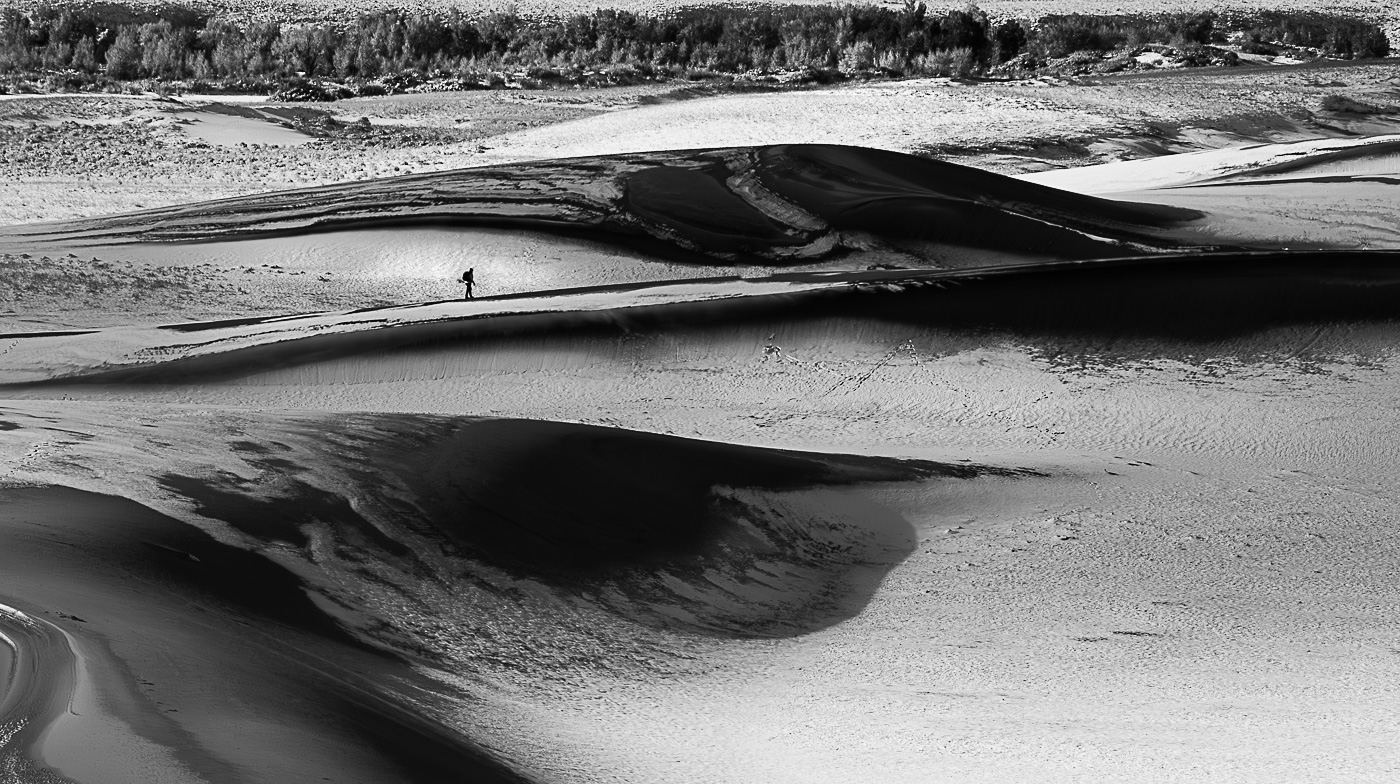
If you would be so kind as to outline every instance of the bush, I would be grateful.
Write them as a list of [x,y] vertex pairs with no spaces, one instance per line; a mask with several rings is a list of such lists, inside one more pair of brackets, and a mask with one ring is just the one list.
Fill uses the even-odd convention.
[[[1033,25],[1021,20],[991,21],[975,7],[932,15],[920,0],[907,0],[897,9],[874,6],[693,6],[654,16],[606,9],[559,19],[528,20],[511,11],[470,18],[462,13],[368,12],[341,25],[265,22],[238,24],[188,6],[166,5],[131,8],[105,2],[58,10],[42,4],[28,11],[0,11],[0,72],[29,84],[48,74],[73,72],[95,78],[241,84],[317,96],[312,84],[380,82],[390,92],[434,85],[621,84],[663,77],[703,80],[743,74],[750,79],[781,72],[911,73],[981,74],[1014,60],[1001,74],[1027,71],[1033,62],[1070,57],[1080,52],[1114,53],[1105,68],[1118,68],[1122,51],[1148,44],[1170,44],[1198,63],[1228,63],[1229,57],[1208,48],[1233,32],[1246,51],[1273,54],[1276,46],[1349,59],[1388,56],[1391,44],[1377,24],[1331,13],[1265,13],[1224,18],[1213,13],[1046,16]],[[1086,59],[1068,67],[1098,66]]]
[[1376,24],[1351,17],[1318,13],[1296,13],[1264,12],[1237,22],[1247,41],[1257,44],[1275,44],[1317,50],[1330,56],[1348,59],[1357,58],[1376,58],[1389,56],[1390,44],[1386,33]]
[[1075,14],[1066,16],[1055,16],[1042,19],[1034,34],[1034,41],[1042,56],[1050,58],[1062,58],[1080,51],[1104,51],[1112,49],[1124,43],[1125,37],[1110,19]]
[[1094,67],[1094,71],[1101,73],[1115,73],[1135,67],[1137,64],[1133,58],[1126,54],[1119,54],[1103,61]]
[[1396,111],[1396,107],[1382,107],[1338,94],[1332,94],[1322,97],[1321,106],[1324,111],[1343,113],[1366,114],[1383,114]]
[[278,87],[270,96],[272,100],[284,102],[329,102],[344,98],[353,97],[353,93],[345,88],[333,85],[329,85],[304,79],[289,80]]
[[119,79],[134,79],[141,75],[142,54],[137,31],[134,27],[125,27],[118,32],[113,42],[105,52],[106,74],[112,78]]
[[823,85],[834,84],[845,80],[845,74],[835,68],[813,68],[809,67],[801,71],[794,81],[799,83]]

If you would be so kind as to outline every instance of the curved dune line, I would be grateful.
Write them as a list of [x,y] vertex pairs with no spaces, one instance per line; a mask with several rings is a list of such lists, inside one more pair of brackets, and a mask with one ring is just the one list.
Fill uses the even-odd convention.
[[[130,500],[60,488],[29,489],[6,498],[45,507],[5,513],[33,521],[27,549],[0,550],[4,558],[35,560],[33,587],[43,590],[47,564],[88,587],[68,598],[140,679],[210,684],[182,692],[179,684],[162,684],[162,696],[178,713],[194,736],[182,742],[218,752],[209,781],[319,779],[273,775],[287,754],[334,751],[324,737],[306,739],[314,719],[335,736],[361,742],[370,729],[414,755],[413,739],[440,757],[404,769],[420,775],[355,777],[329,764],[319,772],[344,781],[538,781],[490,760],[469,768],[476,730],[521,707],[510,687],[554,674],[644,672],[654,658],[691,662],[696,652],[734,640],[792,638],[848,619],[869,601],[884,577],[916,544],[911,522],[863,490],[867,483],[965,479],[1023,474],[984,466],[765,449],[569,423],[409,415],[242,413],[237,434],[190,420],[146,434],[107,413],[88,427],[97,460],[145,475],[187,510],[177,521]],[[436,703],[415,703],[402,661],[475,678],[444,692],[443,705],[464,704],[468,710],[448,723]],[[270,482],[243,483],[224,470],[230,459],[281,466]],[[394,648],[361,652],[329,638],[333,630]],[[200,532],[217,521],[239,535],[237,547]],[[150,500],[142,479],[121,488],[124,495]],[[167,444],[160,452],[133,447],[148,437]],[[121,444],[123,456],[103,452],[102,442]],[[80,775],[83,782],[131,781]]]
[[0,746],[35,761],[43,738],[68,710],[77,688],[77,654],[70,645],[67,636],[57,627],[6,605],[0,606],[0,640],[12,651],[11,664],[0,700],[0,719],[13,728]]
[[1093,195],[1172,188],[1235,184],[1290,175],[1321,174],[1345,174],[1353,176],[1396,172],[1395,158],[1400,152],[1400,136],[1386,135],[1353,139],[1330,138],[1272,144],[1261,144],[1171,155],[1085,167],[1015,175],[1016,180]]
[[[307,582],[260,553],[218,541],[189,522],[168,517],[130,499],[50,485],[3,493],[0,557],[20,594],[41,598],[53,582],[62,580],[65,606],[84,613],[87,633],[51,636],[50,642],[70,648],[75,687],[69,700],[55,698],[56,720],[28,720],[30,756],[83,784],[185,784],[198,781],[302,781],[328,774],[337,780],[363,782],[462,781],[521,781],[415,701],[411,665],[355,638],[307,595]],[[157,477],[171,465],[158,459],[143,470]],[[52,670],[63,662],[45,652],[43,660]],[[161,684],[160,698],[141,688]],[[125,495],[149,497],[128,485]],[[130,433],[115,440],[130,445]]]
[[109,329],[70,337],[31,337],[18,340],[7,354],[6,383],[108,383],[177,381],[189,377],[223,377],[426,342],[559,331],[638,329],[759,319],[861,315],[879,319],[950,325],[995,325],[1034,330],[1125,330],[1150,333],[1245,331],[1274,324],[1322,319],[1386,318],[1400,315],[1400,251],[1299,251],[1168,255],[1014,265],[963,270],[886,270],[852,273],[790,273],[749,280],[721,279],[607,287],[502,300],[451,301],[346,312],[272,317],[262,320]]
[[[1199,186],[1267,179],[1278,181],[1286,175],[1367,177],[1379,174],[1378,169],[1391,169],[1390,173],[1400,172],[1400,137],[1371,139],[1365,143],[1348,145],[1334,144],[1275,162],[1257,166],[1239,172],[1203,179],[1190,185]],[[1392,165],[1388,167],[1378,165],[1380,160],[1392,159]],[[1291,180],[1297,177],[1286,177]]]
[[[730,300],[730,309],[742,310],[761,293],[785,294],[804,289],[828,288],[838,284],[822,281],[775,281],[715,286],[677,280],[665,286],[619,286],[526,299],[453,301],[336,313],[283,316],[198,331],[189,325],[174,325],[177,329],[154,327],[121,328],[74,336],[33,336],[18,340],[8,353],[0,379],[16,383],[142,366],[165,365],[174,361],[228,355],[240,350],[277,343],[296,352],[301,347],[336,352],[372,333],[393,343],[449,337],[463,330],[511,331],[522,328],[519,318],[532,322],[543,315],[555,329],[601,322],[622,323],[657,306],[688,303],[702,308],[707,300]],[[320,339],[307,344],[304,339],[313,335]]]
[[556,160],[396,177],[182,205],[120,215],[12,228],[12,242],[87,245],[140,242],[182,242],[351,229],[383,224],[434,223],[467,226],[525,226],[547,231],[582,232],[604,241],[676,257],[697,253],[713,258],[773,262],[819,259],[876,245],[927,256],[932,248],[964,247],[1023,253],[1036,258],[1100,257],[1183,247],[1165,231],[1201,219],[1202,213],[1183,208],[1105,200],[1033,184],[962,166],[888,151],[833,145],[782,145],[769,147],[647,153]]

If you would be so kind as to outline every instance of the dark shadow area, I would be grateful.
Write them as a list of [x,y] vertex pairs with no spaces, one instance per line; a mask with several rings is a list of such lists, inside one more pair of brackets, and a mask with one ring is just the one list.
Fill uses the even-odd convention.
[[407,556],[411,552],[400,543],[385,535],[356,512],[345,498],[319,489],[299,480],[281,477],[277,493],[268,498],[254,497],[237,483],[230,481],[219,482],[167,473],[157,479],[163,488],[196,502],[196,513],[226,522],[235,529],[259,541],[280,541],[298,548],[305,548],[310,543],[302,527],[315,522],[330,522],[340,533],[369,541],[374,546],[396,556]]
[[455,344],[467,350],[485,340],[526,336],[597,337],[703,331],[713,325],[728,327],[844,318],[972,331],[1000,331],[1029,338],[1070,336],[1158,338],[1206,343],[1280,327],[1341,322],[1356,323],[1400,318],[1400,251],[1261,251],[1135,257],[948,271],[886,270],[856,273],[795,273],[772,276],[776,280],[832,282],[830,287],[796,292],[581,312],[548,312],[472,317],[305,338],[204,356],[13,386],[17,388],[82,383],[186,383],[238,378],[267,370],[370,353]]
[[267,316],[248,317],[165,325],[159,328],[179,332],[194,332],[258,324],[267,323],[283,319],[295,318],[313,314],[305,313],[296,313],[294,314],[282,314]]
[[464,425],[456,434],[424,449],[401,455],[387,464],[413,492],[413,497],[434,530],[463,555],[516,570],[571,580],[595,580],[630,569],[655,567],[705,554],[735,520],[715,501],[714,487],[759,488],[770,491],[874,481],[908,481],[936,476],[969,477],[995,469],[846,456],[821,456],[687,439],[604,427],[526,420],[485,420]]
[[[260,554],[225,545],[195,528],[129,500],[58,487],[4,490],[0,505],[0,565],[6,574],[5,595],[41,607],[95,635],[112,661],[94,672],[123,674],[133,682],[106,685],[116,691],[150,689],[151,698],[117,703],[123,719],[211,781],[263,781],[267,771],[314,768],[328,779],[359,782],[520,784],[525,781],[475,747],[471,741],[431,721],[401,693],[428,685],[404,660],[355,639],[311,599],[299,577]],[[245,734],[244,722],[256,727],[280,726],[282,732]],[[228,733],[236,742],[216,741],[209,733]],[[182,719],[208,713],[191,725]]]
[[[891,151],[836,145],[782,145],[758,149],[758,175],[765,187],[842,228],[948,239],[950,243],[976,246],[984,242],[1000,242],[1015,248],[1018,237],[1001,234],[995,217],[1006,219],[1008,227],[1029,228],[1035,221],[1046,225],[1044,231],[1072,228],[1118,239],[1146,239],[1148,230],[1175,226],[1205,217],[1199,212],[1178,207],[1103,199],[1035,184],[971,167]],[[1079,241],[1101,248],[1104,243],[1080,236]],[[972,225],[957,225],[959,219]]]
[[862,313],[906,323],[930,323],[952,328],[991,328],[1026,335],[1098,334],[1208,341],[1284,326],[1342,321],[1388,320],[1400,317],[1400,251],[1309,251],[1194,254],[1177,257],[1148,257],[1100,262],[1069,262],[1011,268],[978,270],[946,279],[911,280],[903,292],[877,294],[878,303],[853,304],[853,315]]
[[[224,522],[260,541],[292,544],[343,585],[378,596],[386,592],[419,623],[457,617],[457,610],[433,605],[443,589],[464,606],[499,607],[546,624],[573,603],[588,604],[645,626],[727,638],[768,637],[807,633],[851,617],[866,605],[886,573],[914,548],[913,526],[901,516],[858,492],[840,494],[834,489],[868,483],[1030,475],[1029,471],[889,458],[791,452],[570,423],[404,414],[359,414],[348,420],[331,416],[297,424],[297,464],[326,466],[350,488],[344,497],[317,490],[294,476],[255,482],[167,475],[159,478],[165,489],[196,502],[199,515]],[[445,652],[414,638],[406,649],[434,661]],[[253,463],[266,453],[241,439],[234,448]],[[523,579],[553,599],[520,593]],[[494,627],[501,620],[490,613],[472,622]],[[479,590],[492,597],[479,606],[471,597]],[[513,650],[492,634],[492,649]],[[414,635],[392,636],[392,645]]]
[[[103,553],[109,564],[143,580],[154,580],[182,594],[202,597],[239,614],[263,617],[349,645],[378,652],[354,639],[308,597],[302,582],[295,574],[263,555],[222,543],[196,528],[161,515],[133,512],[122,517],[122,525],[98,526],[83,529],[82,548]],[[134,502],[114,500],[113,504],[138,506]]]
[[338,695],[339,703],[328,700],[329,712],[348,733],[360,738],[386,760],[411,773],[415,784],[530,784],[531,780],[488,759],[463,744],[462,739],[424,717],[405,711],[387,714],[373,701],[355,698],[352,693],[344,692]]
[[395,415],[375,418],[404,430],[403,435],[362,443],[366,458],[406,489],[405,502],[385,512],[406,534],[435,544],[461,573],[453,578],[519,604],[523,613],[540,612],[537,601],[519,595],[519,579],[529,580],[567,604],[582,602],[646,627],[733,640],[807,634],[855,616],[866,606],[888,572],[916,547],[913,525],[861,492],[839,493],[836,488],[874,483],[1028,476],[1035,472],[975,465],[782,451],[572,423]]
[[61,330],[59,331],[25,332],[21,333],[8,333],[0,334],[0,339],[22,339],[52,337],[62,337],[92,334],[99,330]]
[[810,240],[808,236],[772,219],[727,187],[728,169],[722,165],[711,165],[702,170],[674,167],[653,167],[636,172],[626,177],[626,208],[645,220],[675,232],[677,236],[699,248],[727,253],[771,246],[800,246]]

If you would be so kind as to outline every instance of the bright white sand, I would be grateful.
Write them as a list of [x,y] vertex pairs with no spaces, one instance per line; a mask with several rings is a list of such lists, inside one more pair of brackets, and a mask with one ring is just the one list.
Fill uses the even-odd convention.
[[[1330,176],[1357,177],[1383,177],[1400,175],[1400,135],[1381,135],[1347,139],[1317,139],[1276,144],[1263,144],[1188,153],[1085,167],[1016,175],[1020,179],[1055,188],[1098,195],[1199,185]],[[1254,174],[1258,169],[1282,165],[1290,167],[1286,173],[1267,175]]]
[[1355,247],[1380,248],[1400,246],[1400,218],[1394,208],[1400,175],[1400,136],[1384,135],[1347,139],[1322,139],[1219,149],[1078,168],[1019,175],[1020,179],[1051,187],[1131,201],[1147,201],[1194,209],[1210,214],[1206,228],[1195,234],[1199,242],[1212,235],[1230,238],[1234,242],[1288,248]]
[[189,122],[183,129],[187,136],[207,143],[230,147],[251,144],[275,146],[299,145],[309,142],[313,138],[295,130],[255,119],[204,112],[199,112],[190,117],[183,118]]

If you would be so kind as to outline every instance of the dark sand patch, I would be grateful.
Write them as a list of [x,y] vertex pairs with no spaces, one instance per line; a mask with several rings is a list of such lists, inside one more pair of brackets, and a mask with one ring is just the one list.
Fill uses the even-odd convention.
[[1192,210],[1099,199],[1028,184],[996,174],[893,152],[832,145],[785,145],[773,147],[644,153],[526,163],[366,181],[151,210],[117,216],[11,228],[9,242],[61,246],[215,240],[247,236],[336,231],[379,225],[526,226],[545,231],[567,231],[676,260],[692,255],[735,262],[791,263],[892,249],[932,259],[950,247],[1042,258],[1102,257],[1122,254],[1125,249],[1166,250],[1180,245],[1162,231],[1202,217]]
[[[841,318],[967,330],[1004,330],[1020,334],[1139,336],[1211,341],[1287,325],[1400,318],[1400,251],[1300,251],[1173,255],[1019,265],[968,270],[882,270],[859,273],[793,273],[756,281],[678,281],[648,289],[629,285],[589,290],[590,306],[570,310],[569,291],[557,299],[542,297],[534,309],[522,298],[494,307],[489,302],[457,304],[450,302],[345,314],[320,314],[302,319],[278,317],[265,332],[245,326],[194,331],[195,342],[170,340],[170,332],[157,328],[74,337],[73,349],[47,342],[45,358],[58,351],[73,357],[51,371],[36,365],[39,343],[12,345],[15,367],[35,378],[24,383],[184,383],[235,378],[276,368],[449,341],[559,333],[607,335],[637,331],[661,332],[721,323],[731,325]],[[107,345],[105,362],[96,366],[74,353],[87,340]],[[665,304],[637,304],[657,301],[670,288],[683,293]]]
[[[458,781],[465,774],[486,782],[515,780],[453,733],[435,725],[403,701],[412,690],[385,690],[388,683],[412,684],[417,678],[401,663],[353,644],[307,599],[295,577],[263,557],[222,544],[198,530],[127,500],[62,488],[4,490],[0,518],[6,594],[35,612],[83,618],[83,623],[59,620],[96,657],[91,666],[104,703],[122,723],[209,780],[317,780],[325,774],[343,781],[380,782]],[[112,760],[113,767],[132,760]]]

